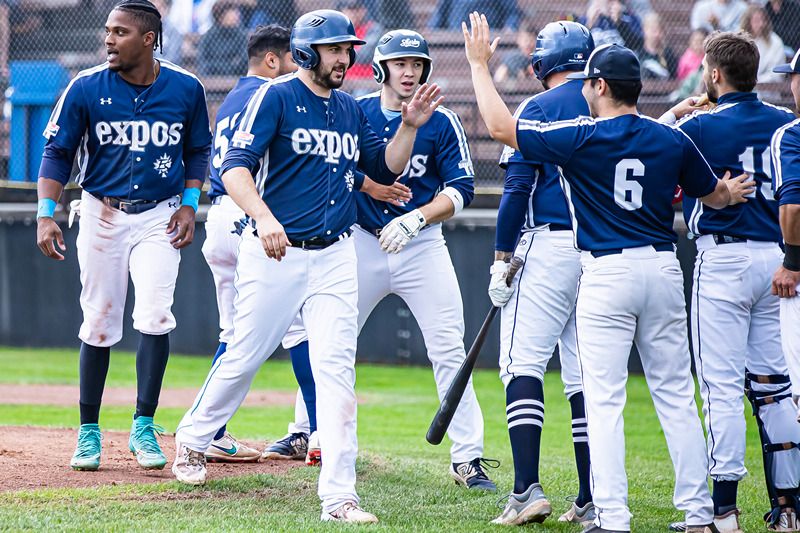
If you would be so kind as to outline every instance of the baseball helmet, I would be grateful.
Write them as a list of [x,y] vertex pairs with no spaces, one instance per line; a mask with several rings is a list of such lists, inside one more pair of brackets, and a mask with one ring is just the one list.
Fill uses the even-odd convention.
[[389,77],[389,72],[384,63],[386,60],[404,57],[415,57],[423,59],[424,66],[420,80],[420,84],[426,83],[430,76],[432,69],[432,59],[429,54],[428,43],[422,35],[412,30],[399,29],[388,32],[381,37],[374,52],[372,63],[373,76],[377,83],[381,84],[387,81]]
[[[308,70],[315,68],[319,63],[320,57],[314,46],[322,44],[349,43],[356,45],[363,45],[366,41],[359,39],[356,35],[354,26],[347,16],[339,11],[325,9],[312,11],[301,16],[295,23],[291,31],[290,46],[292,57],[299,67]],[[354,64],[356,57],[355,51],[351,47],[349,67]]]
[[570,21],[558,21],[547,24],[537,35],[535,49],[531,57],[531,63],[535,76],[541,81],[545,80],[550,74],[568,70],[582,70],[594,48],[594,40],[589,30],[582,24]]

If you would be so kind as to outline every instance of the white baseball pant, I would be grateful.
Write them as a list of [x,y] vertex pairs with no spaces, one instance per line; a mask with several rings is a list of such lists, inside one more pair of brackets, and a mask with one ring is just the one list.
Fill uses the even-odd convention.
[[[793,396],[800,396],[800,328],[797,327],[800,322],[800,297],[796,296],[792,298],[784,298],[780,299],[780,318],[782,346],[793,388]],[[800,293],[800,285],[795,289]],[[800,420],[800,411],[798,411],[798,417]]]

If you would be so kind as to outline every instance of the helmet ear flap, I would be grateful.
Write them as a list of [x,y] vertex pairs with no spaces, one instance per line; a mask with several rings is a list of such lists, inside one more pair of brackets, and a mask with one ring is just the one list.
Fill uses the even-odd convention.
[[292,56],[295,62],[302,68],[308,70],[315,68],[319,62],[319,56],[313,46],[305,45],[305,46],[292,47]]
[[356,58],[356,53],[353,45],[349,50],[349,63],[348,68],[350,68],[355,64]]
[[430,78],[432,71],[433,65],[431,60],[424,60],[424,64],[422,73],[420,79],[420,85],[427,83]]
[[389,77],[389,73],[384,62],[373,62],[372,66],[373,76],[377,84],[382,84],[387,81]]

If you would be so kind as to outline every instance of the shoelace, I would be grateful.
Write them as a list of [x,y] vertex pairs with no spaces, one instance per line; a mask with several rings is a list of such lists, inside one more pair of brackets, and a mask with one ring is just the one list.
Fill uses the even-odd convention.
[[307,438],[304,433],[292,433],[280,441],[279,442],[284,444],[293,448],[297,448],[298,444],[302,444],[307,443]]
[[340,507],[336,512],[337,518],[341,518],[349,512],[353,510],[360,510],[357,505],[351,502],[347,502]]
[[148,453],[162,453],[156,439],[156,434],[163,435],[165,431],[165,429],[159,425],[148,423],[136,427],[135,438],[141,445],[141,451]]
[[474,477],[481,479],[489,480],[488,476],[483,469],[483,467],[490,468],[498,468],[500,465],[500,461],[493,459],[477,458],[467,464],[469,467],[463,477],[472,479]]
[[195,451],[188,448],[185,448],[184,458],[188,466],[192,468],[199,468],[204,467],[206,463],[205,456],[202,452]]
[[82,431],[80,436],[76,455],[80,456],[89,455],[93,455],[98,451],[95,445],[95,441],[102,441],[102,435],[99,429],[89,429]]

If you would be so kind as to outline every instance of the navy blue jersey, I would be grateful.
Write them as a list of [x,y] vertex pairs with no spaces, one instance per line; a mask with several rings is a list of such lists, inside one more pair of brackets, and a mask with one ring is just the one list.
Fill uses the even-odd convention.
[[213,199],[218,196],[227,194],[221,179],[220,169],[231,140],[239,116],[256,90],[270,79],[258,76],[247,76],[239,79],[236,85],[227,95],[218,109],[216,115],[214,133],[214,143],[209,172],[210,185],[208,196]]
[[556,164],[561,168],[561,183],[569,203],[577,247],[582,250],[594,251],[635,247],[678,241],[673,229],[674,212],[671,205],[676,185],[680,184],[688,196],[701,197],[711,193],[718,182],[710,168],[689,138],[677,129],[638,115],[627,114],[612,118],[594,119],[583,117],[574,120],[549,123],[521,120],[517,124],[517,140],[522,154],[526,159]]
[[76,151],[78,155],[78,173],[76,180],[83,189],[97,196],[106,196],[136,200],[159,200],[181,193],[187,179],[204,180],[210,151],[211,136],[203,86],[194,75],[164,60],[160,60],[160,72],[154,83],[146,87],[129,84],[105,64],[80,72],[69,84],[54,108],[44,135],[48,139],[40,168],[39,176],[67,183]]
[[[527,212],[521,229],[526,230],[547,224],[564,227],[571,225],[567,202],[560,184],[560,174],[556,165],[527,159],[518,151],[506,146],[501,156],[499,165],[506,170],[504,195],[525,195],[527,199]],[[584,83],[580,80],[572,80],[533,96],[522,102],[515,112],[515,118],[545,122],[567,120],[589,115],[588,105],[580,92]],[[520,226],[512,221],[505,221],[506,217],[517,218],[516,210],[501,209],[498,215],[498,230],[496,249],[510,251],[513,247]]]
[[774,200],[770,164],[770,141],[776,130],[793,119],[794,115],[787,109],[760,102],[755,93],[729,93],[719,98],[717,107],[709,112],[696,112],[678,122],[677,126],[689,135],[719,178],[728,170],[733,177],[747,172],[757,183],[755,193],[748,197],[748,202],[726,207],[718,211],[690,198],[685,198],[683,202],[684,216],[689,230],[697,235],[708,234],[721,234],[760,241],[779,242],[781,238],[778,216],[778,203]]
[[772,138],[771,147],[773,186],[779,205],[800,204],[800,118],[790,123],[778,129]]
[[[474,172],[467,138],[459,118],[453,111],[440,106],[426,124],[418,130],[409,163],[399,180],[411,189],[414,198],[401,207],[373,199],[364,193],[356,192],[359,226],[369,230],[381,229],[394,218],[430,203],[439,192],[446,187],[452,187],[462,196],[465,206],[471,202],[474,194]],[[372,127],[386,143],[393,137],[401,123],[400,116],[388,121],[381,108],[380,91],[357,99]]]
[[330,99],[316,96],[295,74],[286,75],[264,84],[254,93],[239,120],[239,124],[220,170],[221,175],[235,166],[248,169],[254,177],[259,193],[291,239],[304,240],[315,238],[330,239],[346,231],[356,220],[356,206],[352,192],[356,169],[360,169],[378,183],[391,184],[397,176],[386,167],[385,156],[386,144],[375,134],[361,108],[350,95],[338,90],[331,91]]

